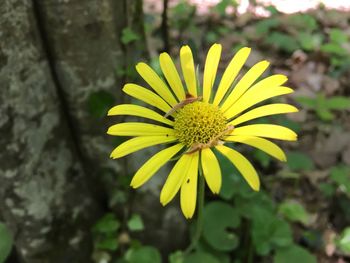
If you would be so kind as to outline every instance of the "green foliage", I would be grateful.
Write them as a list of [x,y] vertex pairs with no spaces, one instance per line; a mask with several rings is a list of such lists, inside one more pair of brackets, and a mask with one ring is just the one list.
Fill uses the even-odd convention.
[[341,30],[337,28],[333,28],[335,29],[331,29],[329,34],[330,40],[331,42],[340,44],[344,43],[348,41],[348,36]]
[[269,11],[272,16],[275,15],[279,14],[280,13],[276,7],[272,5],[268,5],[270,6],[263,7],[268,11]]
[[120,225],[120,223],[118,219],[116,219],[115,215],[111,213],[107,213],[109,214],[104,215],[95,225],[93,229],[95,232],[100,233],[114,233],[119,229]]
[[88,110],[91,115],[96,118],[101,118],[105,116],[110,108],[115,104],[115,100],[113,95],[105,91],[101,90],[93,93],[89,96],[87,104],[88,104]]
[[303,263],[316,263],[317,261],[316,257],[314,256],[309,252],[305,249],[297,245],[293,245],[287,247],[283,249],[278,250],[275,255],[274,258],[273,262],[276,263],[296,263],[294,262]]
[[335,188],[332,184],[328,183],[320,183],[318,187],[319,187],[320,191],[327,197],[330,197],[334,195],[336,189]]
[[304,171],[311,170],[314,168],[314,164],[311,158],[307,155],[301,152],[289,152],[287,155],[287,164],[290,170],[293,171]]
[[13,244],[13,237],[12,235],[6,226],[6,225],[0,222],[0,263],[5,263],[6,259],[9,255],[11,251]]
[[318,95],[314,98],[304,97],[297,97],[296,100],[299,103],[303,106],[310,109],[314,110],[319,118],[324,121],[330,121],[334,119],[334,114],[331,112],[334,110],[341,110],[350,109],[350,99],[342,96],[335,96],[328,98],[327,98],[322,94],[316,94]]
[[123,29],[121,39],[122,43],[126,45],[131,43],[140,39],[140,36],[129,27],[127,27]]
[[272,159],[271,159],[270,155],[269,155],[262,151],[256,150],[253,155],[258,162],[259,160],[259,163],[263,166],[261,167],[267,168],[270,164]]
[[196,7],[195,6],[190,4],[186,1],[182,0],[183,1],[179,1],[177,5],[170,9],[170,13],[174,18],[175,19],[171,19],[170,27],[178,29],[181,33],[181,31],[188,30],[192,32],[196,30],[195,27],[194,22],[192,18],[196,11]]
[[320,47],[324,39],[323,35],[318,33],[310,34],[311,33],[301,32],[297,35],[297,40],[303,50],[308,51],[318,50]]
[[306,14],[299,13],[288,17],[287,21],[289,27],[304,30],[302,31],[310,33],[318,28],[318,24],[316,20],[313,16]]
[[278,212],[282,215],[287,219],[293,222],[299,222],[304,224],[308,224],[310,221],[310,216],[303,206],[299,202],[292,200],[288,200],[283,202],[279,205]]
[[140,231],[144,229],[144,225],[141,216],[137,214],[133,214],[130,219],[129,219],[127,223],[129,230],[134,231]]
[[322,45],[320,50],[331,55],[343,56],[347,54],[347,51],[343,48],[337,43],[334,43],[330,42],[332,43],[327,43]]
[[261,20],[255,24],[255,29],[258,36],[262,36],[266,34],[271,30],[277,28],[280,24],[280,23],[279,19],[275,18],[267,18],[262,20]]
[[126,254],[125,257],[127,263],[161,263],[161,256],[159,252],[156,248],[149,246],[141,246],[141,247],[129,249]]
[[348,69],[350,68],[350,55],[349,51],[344,48],[344,44],[348,42],[349,37],[341,30],[337,28],[332,28],[329,32],[329,37],[328,41],[323,44],[320,49],[325,54],[329,55],[331,64],[333,67],[333,71],[330,73],[335,77],[337,77]]
[[201,263],[205,262],[206,263],[221,263],[217,259],[210,254],[205,252],[199,251],[194,253],[193,253],[185,257],[185,261],[184,259],[183,263]]
[[280,247],[284,247],[292,244],[292,233],[289,224],[276,216],[276,215],[265,209],[261,207],[257,206],[253,208],[253,219],[251,231],[252,233],[252,239],[256,249],[256,252],[260,255],[266,255],[272,250]]
[[176,251],[172,253],[169,256],[169,263],[183,263],[184,259],[184,253],[181,251]]
[[100,219],[98,221],[92,229],[95,235],[95,247],[100,250],[104,250],[113,251],[117,250],[118,246],[117,232],[120,228],[120,224],[119,220],[115,217],[115,215],[111,213],[107,213]]
[[330,172],[330,179],[336,183],[338,187],[350,197],[350,167],[346,166],[335,166],[337,167],[333,167]]
[[118,240],[113,236],[107,236],[100,240],[96,243],[96,248],[103,250],[108,250],[113,251],[117,250],[118,246]]
[[214,11],[218,13],[221,16],[225,16],[226,14],[226,9],[229,7],[234,7],[234,8],[238,6],[238,4],[236,0],[222,0],[214,7]]
[[348,227],[344,229],[340,236],[336,241],[336,244],[337,246],[342,252],[348,254],[346,255],[350,255],[350,227]]
[[210,246],[219,251],[229,251],[235,248],[238,244],[238,238],[235,233],[230,230],[239,226],[240,222],[239,216],[233,207],[223,202],[211,202],[205,207],[203,217],[203,236]]
[[298,42],[297,41],[294,37],[287,34],[276,32],[272,32],[274,33],[269,34],[266,40],[266,43],[273,46],[277,47],[277,48],[286,52],[290,53],[296,50],[300,47]]

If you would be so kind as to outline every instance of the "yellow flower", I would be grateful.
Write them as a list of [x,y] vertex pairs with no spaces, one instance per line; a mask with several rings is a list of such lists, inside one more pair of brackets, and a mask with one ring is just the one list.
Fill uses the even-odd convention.
[[198,83],[192,53],[188,46],[183,46],[180,51],[180,59],[185,88],[174,63],[167,53],[160,54],[159,61],[165,80],[158,76],[153,69],[144,63],[137,64],[136,70],[154,91],[147,89],[136,84],[126,84],[123,89],[125,93],[154,107],[155,111],[138,105],[128,104],[118,105],[109,110],[108,115],[131,115],[145,118],[158,122],[159,124],[132,122],[121,123],[111,126],[108,130],[108,134],[118,136],[131,136],[135,137],[119,145],[111,154],[112,159],[119,158],[147,147],[165,143],[169,146],[157,153],[144,163],[134,176],[131,182],[132,188],[137,188],[145,183],[164,165],[175,156],[179,156],[160,193],[160,201],[162,205],[168,204],[180,189],[180,198],[181,208],[186,218],[191,218],[195,211],[197,195],[197,179],[200,168],[210,190],[214,193],[219,193],[222,183],[220,165],[213,151],[215,149],[230,160],[240,172],[252,189],[258,191],[260,187],[259,177],[251,163],[241,154],[235,150],[225,145],[226,142],[243,143],[259,149],[282,161],[286,161],[286,156],[280,147],[265,138],[294,141],[298,136],[291,130],[282,126],[270,124],[243,124],[248,121],[264,116],[294,112],[298,111],[294,106],[280,103],[275,103],[250,109],[254,105],[273,97],[291,93],[294,91],[282,85],[287,81],[287,77],[279,74],[273,75],[257,81],[268,67],[270,62],[261,61],[248,70],[240,79],[238,75],[249,55],[251,49],[246,47],[240,49],[231,60],[224,72],[217,88],[214,85],[222,48],[220,44],[214,44],[208,52],[205,63],[202,87]]

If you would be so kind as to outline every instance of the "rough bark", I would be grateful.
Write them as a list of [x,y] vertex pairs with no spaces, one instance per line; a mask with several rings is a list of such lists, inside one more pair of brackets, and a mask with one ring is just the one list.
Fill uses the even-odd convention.
[[16,255],[19,262],[34,263],[91,262],[92,240],[89,229],[104,208],[100,201],[97,176],[103,163],[117,171],[123,169],[118,161],[106,164],[107,157],[112,147],[110,141],[106,143],[105,131],[107,126],[104,120],[99,120],[88,115],[86,102],[89,95],[95,91],[104,90],[115,94],[115,97],[121,99],[120,93],[121,79],[116,76],[116,68],[125,66],[126,60],[120,40],[121,30],[129,23],[125,11],[127,6],[139,6],[140,1],[88,0],[41,1],[37,0],[1,0],[0,8],[0,148],[0,219],[6,223],[14,234]]

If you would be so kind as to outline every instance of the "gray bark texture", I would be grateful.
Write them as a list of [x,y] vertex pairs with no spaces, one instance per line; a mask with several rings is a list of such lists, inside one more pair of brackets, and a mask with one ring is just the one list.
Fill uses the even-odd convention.
[[91,234],[91,226],[105,210],[104,197],[99,176],[102,166],[112,167],[115,172],[123,170],[122,164],[107,159],[112,148],[111,141],[105,134],[107,127],[106,119],[94,118],[88,114],[86,102],[91,94],[97,91],[107,91],[122,101],[121,84],[124,80],[116,75],[117,68],[123,68],[130,62],[129,47],[124,47],[120,40],[122,29],[127,26],[140,30],[142,23],[140,11],[141,4],[140,0],[0,0],[0,148],[0,220],[6,223],[14,235],[15,245],[13,258],[18,262],[33,263],[71,263],[91,262],[92,241]]

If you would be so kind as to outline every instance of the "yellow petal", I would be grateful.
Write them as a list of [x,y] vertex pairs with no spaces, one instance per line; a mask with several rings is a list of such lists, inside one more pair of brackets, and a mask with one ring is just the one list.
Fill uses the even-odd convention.
[[230,94],[223,103],[221,108],[223,112],[224,111],[225,111],[233,105],[251,86],[263,73],[267,68],[269,66],[269,62],[267,61],[262,61],[256,64],[251,68],[249,70],[239,81]]
[[159,59],[160,65],[163,73],[170,86],[175,94],[179,100],[180,101],[184,100],[185,98],[185,91],[178,73],[174,63],[168,53],[164,52],[160,54]]
[[203,101],[208,102],[210,98],[211,94],[211,91],[214,84],[218,66],[220,60],[221,52],[222,48],[220,44],[213,44],[209,50],[206,59],[204,71],[203,82]]
[[145,88],[135,84],[129,83],[124,86],[123,91],[127,94],[131,96],[157,108],[161,110],[166,113],[170,111],[171,107],[160,97],[151,91]]
[[190,47],[186,45],[187,46],[183,46],[180,50],[180,59],[182,71],[186,84],[188,92],[192,95],[196,97],[197,97],[197,82],[195,72],[194,62],[192,53]]
[[147,123],[129,122],[127,123],[123,123],[117,124],[112,126],[108,129],[107,134],[119,136],[152,136],[157,135],[172,136],[174,135],[174,131],[172,128],[168,128]]
[[297,134],[293,131],[288,128],[282,126],[271,124],[251,124],[253,125],[248,125],[236,128],[233,131],[230,135],[235,135],[254,136],[270,138],[277,139],[281,140],[294,141],[297,139]]
[[287,104],[283,104],[275,103],[277,104],[272,104],[261,106],[257,108],[251,110],[238,117],[229,123],[230,124],[235,126],[250,120],[266,116],[278,114],[288,113],[297,112],[298,110],[297,108],[291,105]]
[[210,148],[206,148],[201,151],[201,164],[204,176],[209,188],[214,194],[218,194],[221,188],[222,179],[221,174],[220,166],[217,159],[215,155],[211,150]]
[[154,91],[158,94],[168,103],[172,106],[176,105],[178,103],[170,91],[168,87],[158,75],[151,67],[146,64],[141,62],[136,65],[136,69],[137,71],[140,75],[151,87]]
[[244,47],[239,50],[232,59],[226,69],[223,75],[217,90],[213,103],[215,105],[219,105],[219,104],[229,88],[230,88],[233,82],[242,68],[246,61],[250,53],[251,49],[247,47]]
[[260,187],[260,181],[256,171],[252,165],[243,155],[236,151],[228,147],[222,145],[214,147],[216,148],[216,149],[231,161],[231,162],[237,169],[242,175],[247,182],[253,190],[258,191],[259,191]]
[[133,178],[130,185],[134,188],[138,188],[151,178],[159,169],[184,147],[182,144],[177,144],[173,146],[172,146],[161,151],[154,155],[145,163],[142,166],[136,173]]
[[162,204],[164,206],[170,202],[174,197],[180,188],[184,180],[188,175],[190,171],[193,171],[193,167],[198,166],[198,153],[196,154],[184,154],[177,162],[170,173],[161,191],[160,197],[160,201]]
[[115,115],[128,115],[141,117],[150,119],[164,123],[173,126],[174,122],[164,117],[152,110],[138,105],[130,104],[121,104],[123,105],[118,105],[112,108],[108,111],[108,115],[110,116]]
[[124,142],[117,147],[115,148],[111,154],[111,158],[116,159],[145,148],[148,147],[164,143],[168,143],[173,142],[177,140],[177,137],[173,136],[167,136],[161,135],[163,136],[151,136],[139,137],[133,138],[125,142]]
[[260,91],[252,92],[248,91],[235,103],[225,112],[224,111],[224,116],[228,119],[230,119],[252,106],[267,99],[278,96],[292,93],[294,91],[288,87],[284,87],[280,86],[282,87],[274,87],[258,90]]
[[196,207],[197,190],[198,168],[198,156],[199,156],[198,152],[192,154],[194,155],[193,165],[191,165],[187,175],[184,180],[181,187],[180,198],[181,208],[184,215],[187,219],[192,218],[193,215]]
[[286,157],[285,154],[281,148],[274,143],[268,140],[259,137],[249,136],[244,136],[242,135],[238,136],[227,136],[224,141],[235,142],[246,144],[261,150],[281,161],[286,161]]

